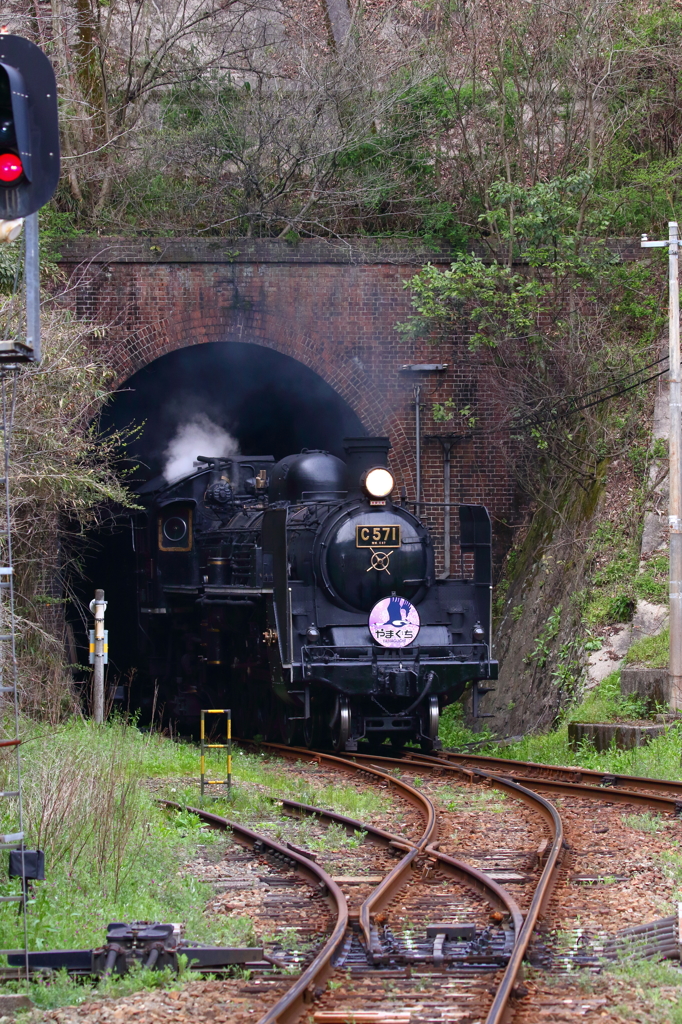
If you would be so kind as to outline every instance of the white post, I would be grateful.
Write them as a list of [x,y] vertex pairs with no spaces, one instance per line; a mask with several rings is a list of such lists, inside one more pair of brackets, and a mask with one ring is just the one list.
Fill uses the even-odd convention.
[[672,711],[682,710],[682,476],[680,463],[682,435],[682,375],[681,371],[678,258],[679,243],[677,222],[669,222],[669,367],[670,377],[669,392],[670,414],[669,455],[669,542],[670,564],[669,589],[670,645],[669,675],[670,679],[670,706]]
[[105,638],[104,623],[104,614],[106,606],[103,589],[96,589],[95,598],[89,608],[94,612],[95,624],[95,640],[93,686],[93,719],[96,724],[102,724],[104,720],[104,642]]
[[669,252],[669,410],[670,414],[669,437],[669,606],[670,638],[669,667],[670,707],[672,711],[682,711],[682,468],[680,462],[682,455],[682,371],[680,349],[679,280],[678,262],[679,244],[678,223],[673,221],[668,224],[670,237],[666,240],[650,240],[646,234],[642,236],[641,244],[643,248],[662,247],[668,246]]

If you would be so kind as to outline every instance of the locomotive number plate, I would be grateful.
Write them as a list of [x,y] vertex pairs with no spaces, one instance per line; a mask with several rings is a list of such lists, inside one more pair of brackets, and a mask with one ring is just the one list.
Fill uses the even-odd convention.
[[401,527],[398,523],[390,525],[356,525],[356,548],[399,548],[401,544]]

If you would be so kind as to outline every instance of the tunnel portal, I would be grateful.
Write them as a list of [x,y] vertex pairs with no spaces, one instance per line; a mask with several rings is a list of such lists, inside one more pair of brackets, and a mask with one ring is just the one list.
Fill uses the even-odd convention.
[[[114,430],[129,438],[122,461],[132,488],[163,473],[169,447],[185,425],[197,423],[206,437],[211,436],[206,424],[235,441],[235,453],[246,455],[273,455],[276,460],[304,449],[322,449],[341,457],[343,438],[367,433],[357,415],[328,383],[293,357],[250,343],[217,342],[179,349],[162,356],[133,375],[119,388],[101,416],[101,431]],[[109,632],[109,680],[124,679],[136,665],[135,562],[129,516],[113,515],[90,538],[80,597],[86,607],[95,588],[103,588],[108,602],[106,619]],[[133,689],[133,708],[141,705],[144,717],[152,696],[147,680]],[[81,664],[87,661],[85,651],[86,634],[82,624],[74,622]],[[187,473],[195,456],[224,455],[224,451],[194,450],[186,464]]]

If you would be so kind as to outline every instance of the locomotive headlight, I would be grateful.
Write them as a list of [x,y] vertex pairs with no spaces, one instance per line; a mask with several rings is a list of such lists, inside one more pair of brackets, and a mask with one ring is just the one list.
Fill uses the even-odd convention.
[[473,643],[481,643],[485,642],[486,636],[485,631],[480,622],[476,622],[472,630],[472,639]]
[[376,467],[368,471],[365,476],[363,483],[365,488],[369,495],[376,498],[385,498],[391,493],[395,485],[394,479],[391,473],[386,469],[382,467]]

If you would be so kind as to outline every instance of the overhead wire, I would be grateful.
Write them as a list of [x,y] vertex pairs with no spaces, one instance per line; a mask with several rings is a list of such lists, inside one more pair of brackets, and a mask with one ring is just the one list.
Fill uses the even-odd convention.
[[660,371],[643,379],[639,379],[630,385],[598,398],[593,401],[578,405],[572,404],[577,399],[583,399],[612,388],[653,367],[669,359],[666,355],[618,379],[582,395],[563,400],[564,408],[555,410],[550,414],[543,416],[527,416],[517,423],[517,427],[546,423],[588,409],[626,393],[654,380],[667,372],[667,367],[663,367]]

